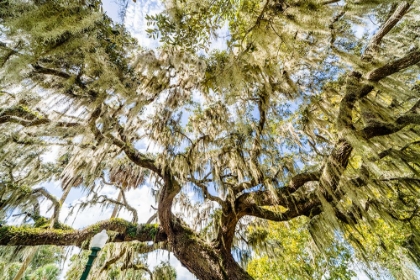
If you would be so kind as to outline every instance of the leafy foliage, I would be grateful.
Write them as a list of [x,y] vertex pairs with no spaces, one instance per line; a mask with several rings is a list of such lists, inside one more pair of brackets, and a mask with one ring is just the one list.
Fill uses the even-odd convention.
[[265,239],[259,240],[260,246],[268,247],[264,250],[257,250],[257,257],[250,262],[247,268],[250,274],[257,279],[352,279],[356,274],[352,268],[352,251],[350,246],[341,241],[344,239],[339,237],[323,252],[318,251],[314,243],[308,230],[308,222],[304,219],[297,219],[284,224],[280,224],[269,222],[269,227],[261,228],[251,228],[250,238],[256,238],[258,234],[265,233]]
[[[140,256],[156,249],[170,250],[199,279],[252,279],[236,261],[251,256],[252,245],[246,242],[268,222],[290,222],[300,243],[284,249],[304,260],[300,266],[277,266],[287,273],[305,273],[309,277],[318,277],[322,263],[328,271],[323,277],[351,277],[351,272],[343,268],[351,255],[357,254],[361,260],[387,266],[398,257],[408,262],[396,262],[390,270],[396,277],[413,278],[405,267],[419,265],[419,146],[420,103],[418,92],[418,65],[420,58],[418,35],[419,1],[326,1],[320,0],[166,1],[163,13],[148,16],[151,36],[164,42],[159,50],[145,50],[122,26],[115,24],[101,11],[101,1],[0,1],[0,57],[0,126],[5,133],[0,136],[0,209],[3,219],[15,211],[25,215],[24,223],[33,224],[37,229],[21,228],[37,236],[36,243],[82,246],[81,237],[87,237],[103,228],[110,230],[111,242],[125,242],[117,251],[104,251],[96,273],[100,278],[104,267],[119,279],[122,268],[143,268]],[[90,196],[75,211],[94,205],[125,208],[132,213],[132,223],[112,219],[80,231],[69,229],[57,223],[62,202],[37,184],[55,179],[67,194],[75,186],[85,189]],[[146,184],[151,186],[157,202],[156,214],[144,225],[138,225],[137,210],[127,203],[126,192]],[[229,30],[225,49],[210,51],[211,43],[221,29]],[[271,240],[288,238],[281,223],[278,228],[262,235]],[[42,218],[39,205],[42,200],[51,200],[54,215]],[[121,193],[117,200],[100,192],[106,184]],[[6,226],[1,231],[0,241],[12,242],[10,233],[18,229]],[[57,160],[47,163],[42,157],[54,147],[59,151]],[[307,230],[300,229],[301,221],[292,221],[303,216],[309,219]],[[250,264],[250,272],[259,277],[259,271]],[[392,235],[392,228],[400,229],[403,235]],[[303,244],[311,244],[314,250],[304,251]],[[14,238],[14,244],[27,244],[25,240]],[[136,243],[131,241],[153,241],[155,245]],[[319,266],[311,270],[307,264],[315,262]],[[160,226],[150,225],[156,219]]]
[[[57,280],[60,273],[60,266],[64,253],[61,248],[54,246],[41,246],[36,252],[33,259],[22,278],[24,280]],[[0,269],[3,279],[12,280],[20,268],[28,253],[23,248],[15,247],[2,247],[0,253]]]

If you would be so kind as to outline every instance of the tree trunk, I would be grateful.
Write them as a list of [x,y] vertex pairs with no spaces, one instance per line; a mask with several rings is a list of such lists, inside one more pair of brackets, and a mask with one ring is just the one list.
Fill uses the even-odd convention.
[[234,259],[231,254],[231,253],[224,250],[213,248],[210,244],[206,244],[194,236],[184,235],[175,237],[172,249],[173,253],[184,266],[199,279],[206,280],[249,280],[253,279]]
[[219,242],[209,243],[201,238],[180,219],[173,215],[171,210],[174,198],[179,192],[181,188],[176,179],[167,172],[164,177],[165,183],[159,196],[158,211],[159,219],[163,230],[166,234],[169,248],[174,254],[177,259],[192,273],[199,279],[206,280],[251,280],[253,279],[234,259],[231,253],[231,247]]
[[38,247],[33,247],[29,249],[30,251],[28,255],[24,260],[18,272],[13,279],[14,280],[20,280],[24,274],[28,266],[31,262],[35,256],[38,249]]
[[199,279],[206,280],[252,280],[253,278],[236,262],[231,254],[230,249],[220,248],[216,245],[205,242],[200,238],[191,230],[187,227],[182,225],[179,220],[175,220],[172,224],[172,231],[168,238],[173,252],[176,258],[192,273]]

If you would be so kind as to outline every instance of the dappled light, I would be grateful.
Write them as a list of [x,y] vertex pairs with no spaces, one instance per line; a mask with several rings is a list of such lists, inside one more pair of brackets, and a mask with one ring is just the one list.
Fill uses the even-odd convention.
[[[355,277],[418,279],[420,260],[420,1],[232,0],[163,0],[162,12],[144,16],[149,25],[145,31],[158,47],[149,49],[124,26],[130,8],[143,2],[120,0],[119,23],[107,16],[99,0],[74,1],[70,0],[0,0],[0,246],[0,267],[10,275],[51,275],[42,279],[58,279],[58,262],[66,257],[65,248],[72,245],[81,249],[80,254],[72,256],[66,279],[79,279],[87,258],[89,239],[104,228],[110,237],[107,245],[100,252],[91,272],[92,279],[176,279],[177,273],[166,261],[152,269],[147,266],[147,254],[160,250],[170,252],[198,279],[348,279]],[[75,228],[63,215],[63,205],[74,188],[88,194],[66,213],[73,218],[93,206],[113,210],[107,220],[97,220],[87,228]],[[144,197],[133,197],[134,190],[150,188],[156,204],[148,218],[139,217],[138,210],[130,201],[142,202]],[[57,182],[63,191],[58,198],[45,186],[45,182]],[[49,260],[29,265],[41,253],[49,256]],[[50,208],[46,211],[41,205],[48,201]],[[113,189],[115,196],[106,192]]]

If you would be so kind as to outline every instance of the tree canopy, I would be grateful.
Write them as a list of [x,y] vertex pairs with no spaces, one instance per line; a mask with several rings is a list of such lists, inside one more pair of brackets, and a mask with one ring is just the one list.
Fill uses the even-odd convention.
[[[111,249],[103,249],[96,276],[105,278],[108,271],[152,272],[142,266],[141,256],[158,249],[168,250],[198,279],[254,279],[246,270],[246,259],[265,248],[278,255],[284,252],[305,257],[309,274],[325,261],[330,276],[337,272],[344,279],[346,271],[340,269],[352,253],[365,263],[384,263],[392,256],[402,261],[393,263],[402,279],[414,278],[411,269],[420,264],[420,85],[419,78],[420,1],[369,0],[247,0],[235,1],[213,0],[165,0],[163,12],[146,17],[149,23],[148,35],[161,41],[159,49],[146,49],[123,26],[114,22],[103,13],[100,0],[0,0],[0,210],[6,224],[0,227],[0,246],[56,245],[85,247],[90,238],[104,228],[109,232]],[[61,206],[71,188],[82,188],[90,194],[80,208],[98,204],[104,207],[126,208],[132,215],[131,222],[114,216],[83,229],[74,229],[59,220]],[[157,212],[144,224],[139,224],[136,209],[127,202],[126,194],[144,185],[150,186],[156,198]],[[265,246],[274,238],[287,239],[281,228],[298,222],[306,218],[306,231],[294,232],[298,241],[311,244],[304,252]],[[61,184],[63,198],[56,198],[41,184],[53,180]],[[226,48],[212,50],[211,46],[221,30],[227,30]],[[25,214],[24,224],[17,226],[7,225],[9,215],[16,212]],[[52,202],[52,215],[47,216],[39,208],[43,199]],[[119,198],[109,197],[101,192],[105,185],[119,190]],[[163,263],[156,271],[172,279],[174,272]],[[45,161],[44,156],[54,148],[58,154],[57,161]],[[292,267],[279,267],[278,273],[293,271]]]

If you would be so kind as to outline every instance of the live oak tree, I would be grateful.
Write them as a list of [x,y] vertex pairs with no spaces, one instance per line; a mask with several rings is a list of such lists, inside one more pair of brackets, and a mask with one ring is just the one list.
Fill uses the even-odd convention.
[[[115,24],[103,14],[100,1],[1,0],[0,5],[0,58],[1,196],[0,207],[3,214],[19,211],[33,221],[32,226],[1,226],[0,245],[35,246],[39,245],[82,246],[98,231],[107,229],[111,244],[120,243],[117,250],[104,251],[104,266],[95,274],[100,277],[117,264],[120,271],[140,266],[139,256],[160,248],[172,252],[187,269],[200,279],[253,279],[237,261],[246,258],[254,250],[247,234],[249,225],[267,226],[267,221],[284,222],[303,216],[310,220],[309,230],[318,250],[327,250],[339,232],[368,262],[376,258],[376,248],[381,247],[418,265],[420,252],[419,226],[420,86],[418,80],[420,18],[419,1],[395,1],[319,0],[165,1],[165,11],[149,17],[149,35],[163,42],[158,50],[144,49],[122,26]],[[76,187],[86,189],[91,199],[83,207],[95,204],[124,208],[132,213],[133,220],[112,219],[99,222],[83,230],[72,229],[57,220],[62,203],[39,184],[49,180],[59,181],[64,192]],[[125,199],[125,190],[151,184],[157,203],[156,214],[145,224],[138,224],[137,212]],[[375,231],[384,224],[377,219],[382,218],[390,227],[406,229],[404,238],[392,248],[365,238],[360,228],[365,227],[376,238]],[[208,49],[221,27],[230,30],[225,49],[209,53]],[[51,201],[54,215],[43,217],[38,204],[43,199]],[[100,193],[104,185],[113,186],[122,193],[118,200]],[[42,157],[53,147],[58,147],[58,160],[47,163]]]

